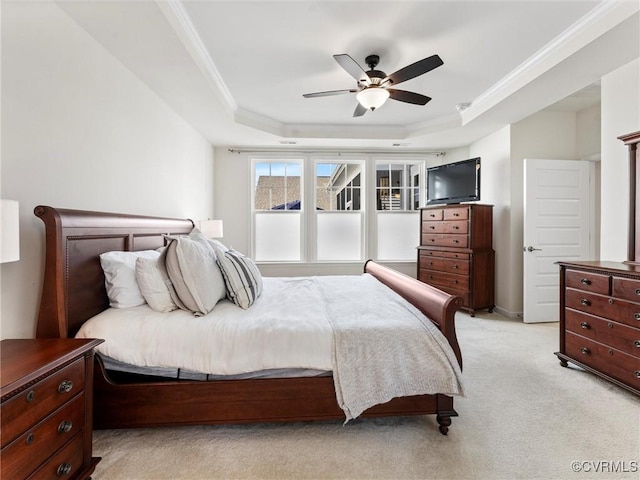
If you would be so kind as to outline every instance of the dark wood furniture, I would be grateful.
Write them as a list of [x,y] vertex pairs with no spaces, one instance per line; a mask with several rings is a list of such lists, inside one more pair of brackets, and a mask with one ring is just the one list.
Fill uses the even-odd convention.
[[[96,357],[97,364],[94,387],[94,428],[116,428],[170,425],[241,423],[312,420],[344,419],[344,414],[337,404],[332,376],[282,379],[225,380],[208,382],[165,380],[138,377],[114,378]],[[163,218],[59,209],[39,205],[34,212],[45,223],[46,253],[43,290],[36,336],[62,338],[73,336],[87,319],[108,308],[108,302],[98,255],[115,249],[131,251],[157,248],[165,244],[164,234],[186,234],[194,227],[191,220]],[[452,347],[462,367],[462,360],[455,330],[454,317],[462,302],[461,298],[447,293],[369,260],[365,265],[365,270],[408,300],[429,317],[440,329]],[[362,416],[386,416],[436,414],[441,433],[446,434],[453,415],[457,416],[451,396],[437,394],[396,398],[366,411]]]
[[560,351],[556,353],[565,368],[568,362],[575,364],[637,394],[640,394],[640,265],[614,262],[586,261],[582,262],[560,262]]
[[629,215],[628,238],[628,247],[627,262],[631,262],[640,264],[640,189],[637,188],[640,183],[640,151],[637,146],[640,142],[640,131],[617,137],[628,146],[629,162]]
[[1,371],[1,450],[0,455],[1,477],[6,479],[33,478],[48,478],[87,479],[101,458],[92,457],[92,403],[94,349],[103,340],[65,339],[13,339],[0,341]]
[[560,350],[556,353],[562,366],[566,366],[571,362],[612,382],[635,393],[640,395],[640,193],[638,189],[640,170],[639,131],[618,137],[629,147],[629,215],[627,260],[623,262],[584,261],[576,262],[557,262],[560,266]]
[[420,246],[418,246],[418,267],[417,278],[421,281],[463,298],[463,308],[468,310],[473,317],[476,310],[487,308],[490,313],[494,309],[495,267],[495,255],[492,245],[493,219],[493,206],[477,204],[456,204],[421,208],[420,237]]

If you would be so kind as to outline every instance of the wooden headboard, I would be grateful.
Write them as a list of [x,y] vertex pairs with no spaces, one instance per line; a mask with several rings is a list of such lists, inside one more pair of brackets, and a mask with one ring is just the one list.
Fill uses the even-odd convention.
[[[99,254],[109,251],[134,251],[158,248],[166,244],[164,235],[189,233],[195,225],[191,220],[62,209],[58,209],[47,206],[37,206],[33,212],[44,222],[46,239],[44,280],[36,334],[38,338],[60,338],[73,337],[86,320],[109,307],[103,272],[99,260]],[[73,291],[73,295],[66,294]]]

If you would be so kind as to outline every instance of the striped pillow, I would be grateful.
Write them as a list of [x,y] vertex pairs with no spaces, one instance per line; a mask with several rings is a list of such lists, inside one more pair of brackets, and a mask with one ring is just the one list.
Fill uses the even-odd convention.
[[232,249],[224,251],[216,247],[216,260],[219,266],[223,276],[227,293],[227,297],[238,306],[244,309],[248,309],[262,293],[262,280],[261,275],[255,263],[251,259]]

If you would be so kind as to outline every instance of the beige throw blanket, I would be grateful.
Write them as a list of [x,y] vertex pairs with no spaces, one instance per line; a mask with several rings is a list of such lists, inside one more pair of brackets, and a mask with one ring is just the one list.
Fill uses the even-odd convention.
[[370,275],[366,274],[355,277],[333,277],[330,287],[324,282],[318,282],[326,307],[328,319],[333,329],[334,338],[333,353],[333,373],[337,399],[346,416],[346,421],[355,418],[371,406],[389,401],[395,397],[434,393],[463,395],[461,372],[454,353],[446,339],[434,324],[408,302]]

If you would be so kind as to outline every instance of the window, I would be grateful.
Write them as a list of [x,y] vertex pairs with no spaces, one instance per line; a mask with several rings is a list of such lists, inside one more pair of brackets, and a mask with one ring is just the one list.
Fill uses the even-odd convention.
[[258,160],[253,159],[253,203],[254,257],[256,261],[302,261],[302,214],[304,202],[303,193],[302,160],[278,161]]
[[418,164],[412,163],[376,163],[376,190],[377,210],[384,210],[388,211],[393,210],[400,211],[414,210],[418,209],[420,205],[420,183],[422,163]]
[[384,157],[380,155],[345,155],[333,156],[318,154],[287,158],[269,158],[265,155],[251,159],[252,185],[252,249],[255,260],[261,262],[360,262],[369,257],[384,261],[416,261],[416,247],[419,243],[419,209],[425,198],[420,186],[424,184],[425,162],[423,158]]
[[362,199],[362,180],[364,173],[364,161],[356,161],[335,163],[327,161],[315,161],[315,206],[316,249],[315,259],[319,261],[363,261],[364,217]]
[[415,161],[399,162],[377,161],[376,166],[376,205],[377,247],[376,258],[380,260],[416,260],[416,247],[419,243],[419,215],[417,211],[421,205],[421,191],[420,186],[424,177],[425,165],[423,161]]
[[338,211],[347,210],[361,210],[361,187],[362,165],[358,163],[342,163],[338,164],[319,162],[316,165],[316,173],[315,177],[316,189],[316,210]]
[[260,162],[255,164],[255,183],[254,210],[300,210],[302,198],[301,173],[301,163],[297,162]]

